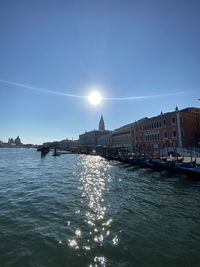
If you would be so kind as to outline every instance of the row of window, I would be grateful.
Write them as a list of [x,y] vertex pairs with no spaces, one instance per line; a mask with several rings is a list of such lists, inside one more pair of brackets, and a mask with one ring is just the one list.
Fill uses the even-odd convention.
[[[145,137],[145,141],[159,141],[160,139],[160,134],[158,133],[155,133],[151,134],[146,134]],[[172,133],[172,138],[176,138],[177,136],[177,132],[174,130]],[[163,133],[163,137],[165,138],[168,138],[168,135],[166,131]],[[138,141],[139,139],[136,135],[136,141]],[[143,141],[141,140],[143,139],[141,135],[140,137],[140,141]],[[182,138],[183,136],[183,131],[182,133]]]
[[[159,133],[155,133],[153,134],[149,134],[145,135],[145,140],[148,141],[159,141],[160,139],[160,134]],[[136,141],[140,140],[141,142],[143,139],[143,138],[141,135],[139,139],[136,135]]]
[[159,141],[160,139],[160,134],[158,133],[154,133],[156,134],[150,134],[145,136],[145,140],[148,141]]
[[[141,131],[160,128],[164,126],[166,126],[167,122],[165,118],[163,121],[164,122],[159,121],[149,124],[144,125],[136,128],[136,131],[140,131],[139,130]],[[172,125],[175,125],[176,123],[176,118],[174,117],[172,117],[171,122]],[[181,116],[180,121],[182,124],[182,118]]]
[[126,144],[131,142],[131,138],[130,133],[129,135],[117,136],[116,135],[113,139],[113,143],[116,144]]

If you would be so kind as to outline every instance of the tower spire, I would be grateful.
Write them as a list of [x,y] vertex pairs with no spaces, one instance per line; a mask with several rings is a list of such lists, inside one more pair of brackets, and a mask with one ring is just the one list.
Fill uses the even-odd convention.
[[103,116],[102,114],[100,120],[99,125],[99,129],[100,131],[104,131],[105,129],[105,125],[103,117]]

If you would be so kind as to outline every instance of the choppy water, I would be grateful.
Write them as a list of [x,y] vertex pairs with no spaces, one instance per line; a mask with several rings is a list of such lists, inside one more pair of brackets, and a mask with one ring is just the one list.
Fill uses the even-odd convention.
[[55,158],[50,155],[43,159],[40,158],[40,153],[31,149],[0,149],[0,267],[59,267],[112,266],[116,267],[145,266],[190,266],[200,266],[200,183],[191,181],[183,177],[171,176],[146,169],[140,169],[114,162],[109,162],[100,157],[80,155],[64,155]]

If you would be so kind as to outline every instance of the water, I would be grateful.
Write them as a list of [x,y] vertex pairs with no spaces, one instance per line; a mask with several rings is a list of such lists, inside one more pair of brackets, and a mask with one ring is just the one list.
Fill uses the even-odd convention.
[[200,182],[190,181],[184,177],[170,176],[166,173],[154,172],[148,169],[140,169],[115,162],[109,162],[99,156],[71,155],[63,155],[59,157],[53,157],[49,154],[45,159],[40,159],[40,153],[32,149],[0,149],[0,267],[7,267],[87,267],[99,266],[103,267],[158,266],[200,266]]

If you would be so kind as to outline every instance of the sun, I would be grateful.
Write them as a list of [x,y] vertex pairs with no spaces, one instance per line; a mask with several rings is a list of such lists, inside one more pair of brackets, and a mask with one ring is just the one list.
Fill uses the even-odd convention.
[[102,100],[102,97],[100,93],[96,91],[94,91],[90,93],[88,97],[88,100],[91,104],[95,106],[100,104]]

